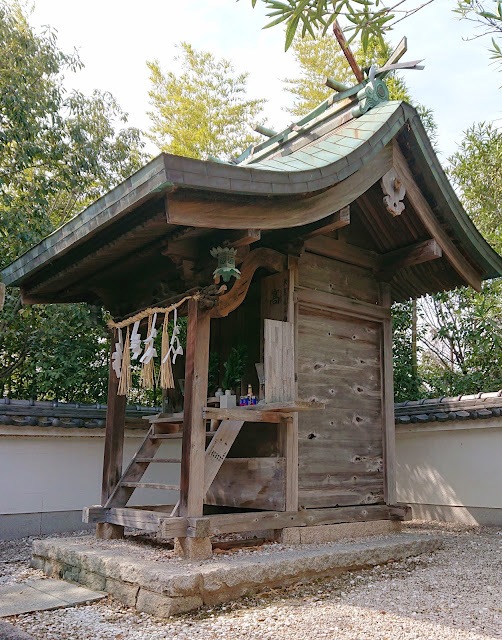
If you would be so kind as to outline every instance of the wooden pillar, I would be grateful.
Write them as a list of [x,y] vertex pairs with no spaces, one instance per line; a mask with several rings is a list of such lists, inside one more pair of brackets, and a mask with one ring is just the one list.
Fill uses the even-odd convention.
[[[209,356],[210,316],[207,311],[201,311],[196,300],[190,299],[188,305],[188,318],[185,372],[185,387],[180,496],[179,516],[198,517],[203,516],[204,488],[204,466],[206,435],[205,421],[203,411],[207,401],[208,367]],[[182,549],[184,556],[189,559],[198,559],[211,554],[211,546],[209,538],[187,538],[178,540],[178,548]]]
[[[118,389],[119,381],[112,367],[112,362],[111,358],[117,338],[117,330],[112,333],[111,342],[107,405],[105,439],[102,484],[101,503],[103,507],[122,475],[123,450],[126,404],[127,400],[126,396],[118,396]],[[103,523],[97,525],[96,534],[97,538],[119,538],[123,536],[124,526]]]
[[390,287],[389,283],[380,283],[380,303],[382,307],[389,309],[389,318],[383,321],[382,327],[381,346],[382,396],[383,436],[384,480],[384,498],[387,505],[395,505],[397,500],[396,491],[396,461],[395,438],[394,397],[393,369],[392,334],[392,320],[390,316],[390,309],[392,300]]
[[282,454],[286,460],[286,484],[285,511],[298,511],[298,503],[298,414],[294,413],[292,416],[282,421],[283,438],[282,449]]

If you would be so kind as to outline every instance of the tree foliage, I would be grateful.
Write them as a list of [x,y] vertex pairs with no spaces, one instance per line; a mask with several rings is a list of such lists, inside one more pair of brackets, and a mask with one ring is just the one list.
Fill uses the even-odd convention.
[[152,110],[149,114],[152,121],[151,137],[162,151],[193,158],[221,157],[228,159],[240,154],[246,147],[259,141],[259,137],[251,133],[250,127],[261,113],[264,100],[246,98],[247,73],[237,74],[231,62],[225,59],[217,60],[211,53],[195,50],[189,43],[183,42],[178,46],[181,53],[176,59],[181,62],[181,74],[172,71],[164,72],[161,68],[159,61],[147,62],[152,85],[149,93]]
[[502,308],[501,298],[502,288],[498,281],[483,282],[482,291],[478,293],[470,288],[464,288],[425,298],[421,305],[424,318],[424,327],[421,372],[426,392],[432,396],[465,394],[502,388],[502,325],[500,320]]
[[[337,20],[342,19],[347,26],[344,31],[349,35],[348,42],[360,39],[364,53],[378,42],[383,47],[385,35],[400,22],[433,2],[435,0],[391,0],[387,2],[380,0],[320,0],[261,0],[268,11],[267,16],[272,20],[263,28],[268,28],[281,24],[285,27],[285,50],[289,49],[297,35],[315,37],[317,31],[325,35]],[[497,40],[502,34],[502,0],[457,0],[457,6],[452,10],[462,17],[471,21],[481,28],[481,32],[474,34],[473,38],[488,35],[492,36],[491,58],[502,64],[502,53],[501,46]],[[258,0],[251,0],[252,6],[256,6]]]
[[459,190],[464,206],[477,227],[495,249],[502,253],[502,132],[490,123],[478,123],[467,130],[457,152],[449,160],[449,176]]
[[[272,27],[279,24],[285,24],[286,28],[285,39],[285,51],[290,47],[297,33],[304,37],[308,34],[314,38],[317,31],[325,35],[330,27],[341,17],[350,23],[350,34],[349,42],[360,36],[364,52],[371,41],[378,40],[383,44],[383,36],[398,21],[419,9],[415,7],[408,9],[409,4],[404,0],[397,0],[389,5],[384,4],[381,0],[356,0],[355,4],[347,0],[262,0],[268,11],[267,17],[272,18],[265,28]],[[257,0],[251,0],[253,8],[257,5]]]
[[[448,394],[473,393],[485,390],[502,388],[502,284],[499,279],[484,282],[480,293],[464,288],[426,298],[422,305],[424,316],[424,329],[422,363],[421,368],[425,386],[432,394]],[[502,254],[502,178],[500,170],[502,163],[502,134],[491,124],[480,123],[468,129],[458,150],[449,160],[449,176],[457,188],[465,208],[480,231],[498,252]]]
[[293,115],[300,117],[304,116],[333,94],[333,90],[325,85],[326,78],[331,77],[344,84],[353,85],[353,73],[335,38],[331,37],[323,37],[318,35],[314,38],[309,35],[304,38],[296,37],[291,48],[300,71],[300,76],[293,78],[287,78],[282,81],[286,84],[285,90],[293,95],[295,99],[292,107],[287,110]]
[[[63,77],[82,66],[76,54],[68,54],[59,49],[54,32],[35,33],[19,6],[0,2],[0,46],[2,65],[0,77],[0,268],[5,266],[87,205],[136,170],[145,161],[140,132],[132,128],[117,129],[117,123],[126,124],[126,116],[110,94],[96,91],[90,96],[64,90]],[[14,397],[29,396],[41,399],[92,401],[103,399],[107,375],[107,335],[100,310],[81,305],[37,305],[21,307],[19,291],[13,289],[8,292],[5,308],[0,317],[0,389]]]
[[423,392],[421,374],[418,368],[417,355],[418,342],[422,336],[423,330],[417,321],[418,310],[416,302],[407,302],[403,303],[395,303],[392,307],[393,347],[393,367],[395,402],[418,398]]
[[458,4],[454,11],[463,18],[473,23],[478,30],[470,39],[486,36],[491,36],[492,46],[490,50],[492,60],[502,65],[502,50],[501,45],[498,41],[502,36],[502,0],[485,1],[477,0],[458,0]]

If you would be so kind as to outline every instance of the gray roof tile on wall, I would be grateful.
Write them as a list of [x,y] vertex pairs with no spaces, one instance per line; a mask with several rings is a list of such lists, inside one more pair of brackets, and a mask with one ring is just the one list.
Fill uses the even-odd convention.
[[406,401],[395,404],[395,422],[399,425],[433,422],[438,421],[443,422],[453,420],[481,420],[493,417],[500,417],[502,413],[502,389],[501,391],[446,397]]
[[[23,427],[27,426],[79,428],[95,429],[105,427],[106,411],[106,404],[100,404],[62,403],[57,401],[45,401],[21,400],[6,398],[0,398],[0,425],[6,425]],[[136,405],[126,407],[126,421],[129,426],[147,426],[142,417],[161,412],[161,407],[147,407]]]

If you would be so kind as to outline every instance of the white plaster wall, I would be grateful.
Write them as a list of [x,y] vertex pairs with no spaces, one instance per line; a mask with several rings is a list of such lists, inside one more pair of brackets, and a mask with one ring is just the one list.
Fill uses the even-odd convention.
[[[66,430],[68,435],[41,436],[19,435],[1,435],[0,440],[0,514],[11,514],[73,510],[100,503],[104,441],[104,433],[97,434],[94,430],[92,436],[86,436],[83,429]],[[142,480],[170,484],[179,484],[179,465],[151,464]],[[178,493],[156,490],[136,489],[130,504],[174,504],[178,498]],[[141,443],[146,433],[135,435],[126,435],[124,445],[124,465],[128,464],[133,454]],[[157,455],[163,457],[180,458],[181,440],[162,444]]]
[[502,424],[495,428],[490,424],[483,425],[484,421],[474,420],[470,428],[464,423],[446,430],[437,430],[426,425],[420,429],[413,431],[396,428],[397,488],[398,501],[421,504],[475,507],[502,508]]

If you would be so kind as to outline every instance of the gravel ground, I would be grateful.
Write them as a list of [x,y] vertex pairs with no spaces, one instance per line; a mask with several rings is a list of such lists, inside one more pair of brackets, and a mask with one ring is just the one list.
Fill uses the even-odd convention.
[[[405,525],[408,531],[438,533],[444,537],[444,548],[435,553],[315,582],[271,590],[236,602],[165,620],[161,620],[122,606],[110,597],[97,603],[66,609],[22,615],[7,619],[40,640],[142,640],[245,639],[258,637],[262,640],[332,638],[338,640],[444,640],[502,638],[502,530],[414,521]],[[17,582],[40,575],[27,567],[32,539],[0,543],[0,583]]]

